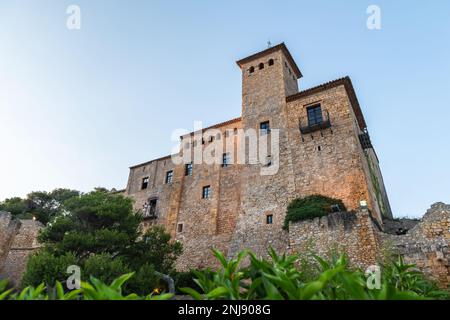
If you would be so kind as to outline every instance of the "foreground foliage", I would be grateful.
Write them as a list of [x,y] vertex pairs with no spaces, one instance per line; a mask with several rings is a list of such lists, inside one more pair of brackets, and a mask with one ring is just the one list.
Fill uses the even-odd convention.
[[[401,259],[396,263],[385,266],[382,273],[379,289],[369,289],[366,283],[367,279],[362,271],[349,269],[347,258],[343,255],[330,261],[314,256],[317,268],[317,276],[305,280],[305,274],[297,266],[298,256],[278,256],[274,250],[270,250],[270,259],[261,259],[251,252],[241,252],[235,259],[227,260],[222,253],[214,250],[214,254],[221,264],[221,268],[217,271],[206,270],[194,272],[196,276],[195,281],[201,289],[200,292],[191,288],[184,288],[180,290],[199,300],[207,299],[212,300],[220,299],[243,300],[268,299],[275,300],[372,300],[401,299],[424,299],[449,298],[449,292],[440,291],[410,265],[405,265]],[[249,265],[245,267],[239,266],[244,258],[249,258]]]
[[320,195],[312,195],[302,198],[298,198],[293,200],[287,207],[287,211],[284,223],[284,229],[288,229],[289,225],[289,222],[293,222],[325,216],[334,211],[332,210],[346,211],[346,207],[340,199],[336,199]]
[[[269,259],[257,258],[252,252],[243,251],[234,259],[228,260],[217,250],[214,254],[222,266],[216,271],[209,270],[193,271],[195,286],[180,288],[181,292],[186,293],[198,300],[216,300],[220,299],[241,300],[256,300],[261,299],[284,300],[377,300],[396,299],[400,300],[439,299],[450,299],[449,292],[440,290],[411,265],[405,264],[400,257],[398,261],[383,266],[379,288],[369,288],[366,276],[362,271],[350,269],[345,255],[327,260],[313,255],[315,270],[308,270],[305,263],[299,269],[299,257],[295,255],[289,256],[283,255],[279,256],[271,249]],[[30,285],[18,293],[8,288],[6,281],[0,281],[0,300],[161,300],[170,299],[172,294],[159,294],[148,287],[146,294],[126,293],[122,288],[136,275],[129,273],[114,279],[110,285],[92,276],[88,282],[81,282],[81,289],[65,292],[62,282],[56,281],[55,286],[47,286],[43,283],[35,287]],[[178,283],[192,283],[186,272]],[[241,266],[243,259],[248,259],[248,264]]]
[[14,292],[13,289],[7,289],[7,280],[0,281],[0,300],[165,300],[169,299],[174,295],[170,294],[153,295],[153,293],[146,295],[130,294],[124,295],[122,287],[129,279],[133,277],[133,272],[122,276],[114,280],[108,285],[92,276],[89,282],[81,282],[81,288],[66,292],[61,282],[57,281],[54,287],[48,287],[43,283],[36,287],[29,286],[18,292]]

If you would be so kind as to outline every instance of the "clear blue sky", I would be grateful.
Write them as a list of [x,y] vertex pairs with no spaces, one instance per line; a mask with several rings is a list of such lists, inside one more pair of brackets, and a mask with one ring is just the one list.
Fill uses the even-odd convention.
[[[170,153],[174,143],[169,139],[174,128],[192,129],[194,120],[202,120],[206,126],[238,116],[241,111],[241,79],[236,60],[266,48],[268,38],[274,44],[285,41],[305,77],[300,82],[301,90],[348,74],[352,79],[379,157],[394,214],[398,216],[421,216],[432,203],[438,201],[450,202],[450,40],[450,1],[444,1],[327,1],[142,1],[58,0],[24,1],[0,0],[0,200],[11,196],[24,196],[31,191],[65,187],[87,191],[96,186],[123,188],[127,185],[128,166]],[[366,29],[366,9],[371,3],[381,7],[382,30]],[[81,30],[69,31],[66,27],[66,9],[71,3],[81,7]]]

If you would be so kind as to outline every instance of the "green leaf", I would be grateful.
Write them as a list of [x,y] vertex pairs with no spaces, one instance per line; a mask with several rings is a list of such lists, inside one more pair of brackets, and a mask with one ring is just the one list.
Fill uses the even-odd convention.
[[208,299],[216,299],[223,296],[227,294],[228,292],[227,288],[223,287],[218,287],[216,288],[207,294],[206,295]]
[[185,293],[189,295],[195,299],[196,300],[204,300],[203,296],[198,292],[194,289],[190,288],[185,287],[187,288],[180,288],[180,291]]

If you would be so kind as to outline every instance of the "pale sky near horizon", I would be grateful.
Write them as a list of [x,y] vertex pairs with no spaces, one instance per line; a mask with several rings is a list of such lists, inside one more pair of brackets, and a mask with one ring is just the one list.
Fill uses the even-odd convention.
[[[274,44],[285,42],[304,75],[299,84],[301,90],[347,75],[351,77],[379,158],[394,215],[420,217],[432,203],[439,201],[450,203],[450,105],[450,1],[419,2],[413,1],[255,1],[152,1],[58,0],[24,1],[0,0],[0,200],[39,190],[50,190],[59,187],[88,191],[97,186],[120,189],[126,186],[129,166],[169,154],[174,146],[171,136],[173,130],[179,128],[192,129],[195,120],[202,120],[205,126],[241,116],[241,77],[235,61],[266,48],[268,39]],[[68,30],[66,8],[73,3],[81,8],[81,30]],[[373,3],[381,8],[381,30],[368,30],[366,8]]]

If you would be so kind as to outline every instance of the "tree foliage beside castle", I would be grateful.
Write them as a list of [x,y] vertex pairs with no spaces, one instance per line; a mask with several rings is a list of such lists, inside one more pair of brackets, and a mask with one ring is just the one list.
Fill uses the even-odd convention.
[[64,201],[64,211],[59,213],[42,231],[39,236],[39,240],[44,246],[29,259],[26,272],[23,277],[23,286],[31,285],[36,286],[43,281],[49,285],[54,285],[58,281],[63,283],[70,276],[66,272],[68,265],[76,265],[80,267],[82,279],[87,280],[92,276],[104,282],[110,282],[121,275],[134,272],[133,278],[125,284],[124,290],[144,294],[161,284],[155,271],[165,274],[174,273],[174,262],[181,253],[182,247],[180,243],[170,241],[170,235],[166,233],[162,227],[154,227],[142,234],[141,230],[142,214],[133,211],[132,200],[106,190],[100,189],[89,193],[70,198]]

